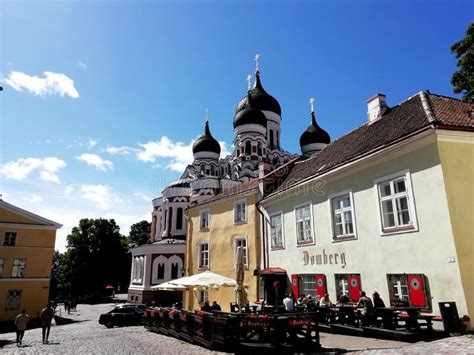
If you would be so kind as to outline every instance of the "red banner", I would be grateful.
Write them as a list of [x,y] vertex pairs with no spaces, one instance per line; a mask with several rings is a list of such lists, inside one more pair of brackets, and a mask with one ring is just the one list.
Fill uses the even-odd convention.
[[327,293],[326,282],[326,278],[324,274],[316,274],[316,294],[321,297],[322,297]]
[[412,274],[407,276],[407,280],[410,300],[411,306],[416,307],[426,307],[426,301],[424,285],[423,276],[421,275]]
[[292,276],[291,274],[291,287],[293,294],[294,298],[297,299],[299,298],[299,281],[298,276],[297,274],[293,274]]
[[351,301],[356,302],[360,299],[360,293],[361,289],[360,284],[360,276],[358,275],[354,274],[348,276],[349,296],[351,300]]

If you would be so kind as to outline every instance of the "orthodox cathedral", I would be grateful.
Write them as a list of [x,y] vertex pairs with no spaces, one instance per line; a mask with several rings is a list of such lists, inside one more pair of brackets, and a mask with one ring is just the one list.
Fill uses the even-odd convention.
[[[266,164],[268,170],[273,170],[299,156],[281,149],[281,108],[279,102],[263,88],[258,62],[259,54],[255,58],[257,63],[253,88],[250,87],[251,75],[247,78],[249,85],[247,94],[238,102],[233,120],[234,138],[233,143],[234,149],[231,155],[221,158],[221,147],[211,133],[209,122],[206,120],[203,133],[193,144],[193,163],[187,166],[180,179],[171,183],[163,190],[162,195],[153,200],[151,244],[139,246],[132,249],[132,263],[131,280],[128,297],[132,301],[148,302],[154,300],[165,303],[165,299],[156,299],[157,293],[152,290],[152,286],[181,277],[184,273],[184,259],[186,235],[186,221],[185,212],[186,208],[198,203],[249,180],[258,177],[260,165]],[[311,99],[311,116],[310,125],[300,138],[300,144],[303,157],[310,157],[321,151],[330,141],[330,136],[326,131],[319,127],[316,121],[313,107],[314,99]],[[173,297],[173,291],[165,294],[161,292],[160,297]]]

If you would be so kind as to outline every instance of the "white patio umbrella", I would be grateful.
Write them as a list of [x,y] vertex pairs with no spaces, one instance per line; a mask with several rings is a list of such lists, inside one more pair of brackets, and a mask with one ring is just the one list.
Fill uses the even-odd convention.
[[173,291],[184,291],[188,289],[188,288],[184,286],[178,285],[171,283],[171,281],[167,281],[169,282],[165,282],[152,287],[151,289],[154,290]]
[[201,273],[177,279],[171,281],[169,282],[175,285],[184,286],[189,288],[200,287],[212,288],[219,287],[233,287],[237,285],[236,281],[230,278],[214,273],[210,271],[206,271]]

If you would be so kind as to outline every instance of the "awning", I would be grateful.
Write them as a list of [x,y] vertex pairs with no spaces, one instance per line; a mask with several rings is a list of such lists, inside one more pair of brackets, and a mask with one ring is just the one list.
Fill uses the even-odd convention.
[[273,267],[275,268],[266,268],[261,271],[260,270],[260,275],[268,275],[281,274],[285,274],[287,273],[286,270],[278,267]]

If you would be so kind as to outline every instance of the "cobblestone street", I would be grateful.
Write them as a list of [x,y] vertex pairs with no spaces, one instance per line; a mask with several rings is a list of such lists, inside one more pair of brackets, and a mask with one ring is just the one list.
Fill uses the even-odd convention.
[[[102,304],[98,305],[78,305],[77,311],[65,316],[63,309],[56,314],[75,322],[65,325],[59,325],[51,327],[50,343],[46,345],[41,343],[41,328],[29,329],[25,334],[22,348],[15,345],[15,333],[0,334],[0,353],[9,354],[138,354],[219,354],[219,353],[169,337],[146,331],[143,326],[138,326],[108,329],[98,323],[99,315],[111,309],[114,304]],[[384,354],[441,353],[474,353],[474,339],[471,335],[440,340],[428,343],[422,342],[414,344],[385,340],[321,333],[321,343],[324,348],[334,348],[351,351],[361,354]]]

